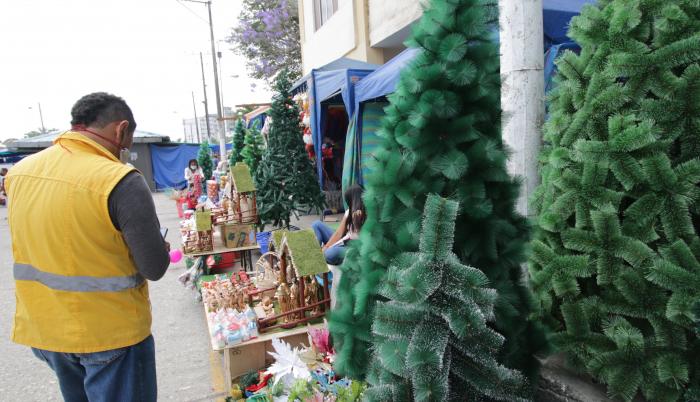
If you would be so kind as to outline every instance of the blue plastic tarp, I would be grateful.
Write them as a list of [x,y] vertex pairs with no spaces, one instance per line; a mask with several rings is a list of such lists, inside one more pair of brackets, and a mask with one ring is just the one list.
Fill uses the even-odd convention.
[[572,41],[566,36],[571,18],[579,14],[585,4],[595,3],[595,0],[543,0],[543,25],[545,44],[545,50],[553,45]]
[[174,146],[167,146],[150,144],[153,173],[156,189],[164,189],[169,188],[182,189],[186,187],[187,183],[184,177],[184,170],[188,165],[189,160],[196,159],[199,149],[199,145],[189,144],[182,144]]
[[[210,143],[209,147],[212,151],[212,153],[219,153],[220,147],[218,141],[219,140],[212,140],[216,142],[214,143]],[[232,143],[229,142],[225,144],[227,152],[228,150],[229,152],[232,148]],[[181,144],[184,145],[194,145],[192,144]],[[197,144],[193,144],[198,147],[200,146]]]
[[408,48],[366,77],[361,81],[357,83],[355,90],[355,108],[361,103],[368,100],[384,96],[388,94],[393,93],[399,80],[400,72],[410,61],[414,59],[419,52],[419,49],[413,48]]
[[267,113],[262,113],[252,118],[247,124],[247,128],[250,129],[262,130],[265,120],[267,116]]

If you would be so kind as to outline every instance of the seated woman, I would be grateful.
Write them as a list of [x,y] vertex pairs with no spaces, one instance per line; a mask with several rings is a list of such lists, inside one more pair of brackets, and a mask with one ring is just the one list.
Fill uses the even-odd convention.
[[323,250],[327,263],[331,265],[341,265],[343,261],[345,254],[347,242],[357,239],[361,228],[366,216],[365,206],[362,200],[363,189],[358,185],[354,185],[347,189],[344,195],[345,201],[348,207],[345,214],[340,223],[338,229],[334,232],[332,228],[319,221],[313,222],[312,227]]

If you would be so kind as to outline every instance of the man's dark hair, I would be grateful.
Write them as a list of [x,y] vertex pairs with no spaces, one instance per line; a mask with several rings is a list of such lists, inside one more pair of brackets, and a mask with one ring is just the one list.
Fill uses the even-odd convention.
[[117,121],[127,120],[129,124],[128,130],[133,133],[136,127],[136,123],[134,119],[132,111],[124,100],[117,96],[103,92],[96,92],[85,96],[78,100],[72,108],[71,113],[72,118],[71,125],[95,126],[99,128],[103,128],[108,124]]

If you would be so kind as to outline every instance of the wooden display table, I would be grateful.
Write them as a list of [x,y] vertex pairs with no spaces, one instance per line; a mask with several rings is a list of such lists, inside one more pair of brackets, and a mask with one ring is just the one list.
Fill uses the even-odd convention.
[[250,253],[254,250],[259,250],[259,245],[257,244],[251,246],[234,248],[227,248],[221,239],[220,232],[217,230],[212,232],[213,240],[213,250],[193,253],[184,253],[184,256],[189,257],[199,257],[232,252],[241,252],[241,264],[244,271],[249,272],[253,271],[252,254]]
[[[232,380],[250,372],[262,370],[272,364],[274,359],[267,353],[273,350],[271,341],[276,338],[282,339],[293,347],[297,347],[303,344],[308,346],[308,328],[319,329],[324,327],[324,323],[319,323],[312,325],[301,325],[288,330],[283,330],[262,334],[257,338],[231,346],[227,346],[222,348],[217,347],[213,339],[211,339],[211,345],[213,350],[223,353],[223,370],[227,393],[231,391]],[[209,334],[211,334],[211,323],[206,313],[206,305],[205,308],[205,317],[208,326]]]

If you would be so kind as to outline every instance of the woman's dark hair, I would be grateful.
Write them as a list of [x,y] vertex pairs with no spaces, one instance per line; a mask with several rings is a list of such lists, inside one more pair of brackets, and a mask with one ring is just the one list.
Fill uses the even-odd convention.
[[188,168],[193,162],[198,168],[199,166],[198,161],[195,159],[190,159],[188,163]]
[[[352,230],[359,231],[366,218],[366,211],[362,197],[364,190],[361,186],[356,184],[349,187],[344,194],[345,203],[347,204],[349,212],[349,218],[346,224],[346,231]],[[357,216],[354,212],[361,211],[361,215]]]

